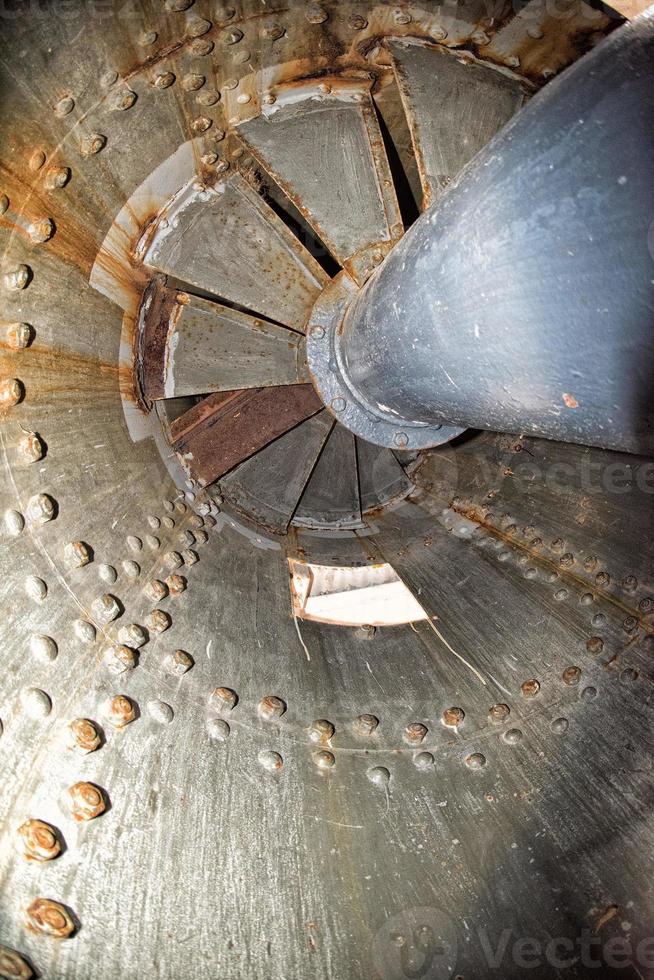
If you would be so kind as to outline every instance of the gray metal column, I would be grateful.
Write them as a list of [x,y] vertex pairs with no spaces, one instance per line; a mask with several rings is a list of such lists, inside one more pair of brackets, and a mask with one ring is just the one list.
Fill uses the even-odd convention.
[[344,321],[339,360],[349,388],[366,405],[401,424],[446,422],[470,427],[536,434],[550,438],[639,452],[654,449],[654,11],[619,30],[543,90],[466,168],[460,178],[433,208],[423,214],[351,304]]

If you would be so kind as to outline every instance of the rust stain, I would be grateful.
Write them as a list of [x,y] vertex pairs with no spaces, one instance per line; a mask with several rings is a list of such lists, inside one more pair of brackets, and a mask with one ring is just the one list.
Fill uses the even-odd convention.
[[476,506],[466,506],[452,502],[450,506],[454,512],[472,521],[512,548],[518,550],[527,555],[535,563],[557,573],[560,578],[585,592],[591,590],[596,597],[608,605],[633,618],[641,629],[649,634],[654,635],[654,624],[650,624],[639,611],[632,608],[616,596],[610,594],[597,585],[596,581],[591,582],[569,568],[558,559],[550,559],[546,555],[522,542],[514,536],[489,523],[483,510]]
[[564,402],[567,407],[571,409],[575,409],[579,407],[578,403],[574,396],[568,393],[563,393],[562,397]]

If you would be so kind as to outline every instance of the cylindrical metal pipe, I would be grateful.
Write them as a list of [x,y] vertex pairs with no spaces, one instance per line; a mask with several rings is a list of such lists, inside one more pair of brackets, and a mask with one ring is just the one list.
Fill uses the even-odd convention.
[[619,30],[543,90],[474,160],[435,206],[423,214],[352,303],[340,336],[341,360],[349,386],[367,404],[401,422],[446,423],[503,431],[533,433],[544,437],[639,452],[654,451],[654,12],[650,12]]

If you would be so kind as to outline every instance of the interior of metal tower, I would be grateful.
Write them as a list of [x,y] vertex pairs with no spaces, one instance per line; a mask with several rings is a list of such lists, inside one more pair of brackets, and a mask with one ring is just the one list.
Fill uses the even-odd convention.
[[[621,143],[591,151],[591,115],[614,103],[598,97],[589,106],[582,140],[598,168],[611,166],[611,210],[630,196],[640,252],[610,246],[624,232],[615,211],[602,210],[599,236],[577,208],[593,197],[562,146],[563,122],[529,147],[574,188],[531,226],[511,203],[511,146],[547,98],[569,108],[596,64],[635,64],[638,44],[653,58],[654,13],[639,13],[637,1],[531,0],[342,0],[7,0],[0,4],[0,441],[0,977],[356,980],[654,977],[652,760],[654,407],[640,404],[654,361],[654,86],[629,104],[629,79],[615,83],[650,169]],[[529,347],[524,309],[513,321],[501,299],[523,272],[485,247],[492,221],[497,249],[515,246],[518,222],[532,245],[548,238],[559,206],[612,261],[552,340],[543,293],[588,286],[574,276],[548,281],[545,258],[528,266],[542,289],[529,312],[545,326]],[[453,251],[472,272],[458,282],[469,306],[460,321],[449,292],[429,295],[429,317],[452,315],[441,356],[427,340],[427,313],[410,317],[401,277],[447,273]],[[446,235],[455,203],[486,173],[508,220],[485,185],[456,228],[468,250],[432,251],[428,273],[419,234]],[[609,350],[607,323],[630,294],[641,305],[638,342],[625,325]],[[526,210],[541,185],[534,169],[519,188]],[[359,349],[367,343],[377,366],[374,391]],[[474,343],[491,349],[479,380]],[[464,393],[479,400],[472,411],[453,412]],[[582,255],[559,237],[557,257]],[[496,336],[490,333],[490,305],[502,313]],[[423,380],[418,398],[405,394],[413,375]]]

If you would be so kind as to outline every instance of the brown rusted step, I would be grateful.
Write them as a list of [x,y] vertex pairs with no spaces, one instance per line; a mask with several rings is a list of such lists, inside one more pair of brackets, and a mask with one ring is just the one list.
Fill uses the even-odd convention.
[[216,393],[209,396],[172,423],[173,446],[190,476],[204,486],[212,483],[280,436],[322,409],[323,405],[311,385],[292,385]]

